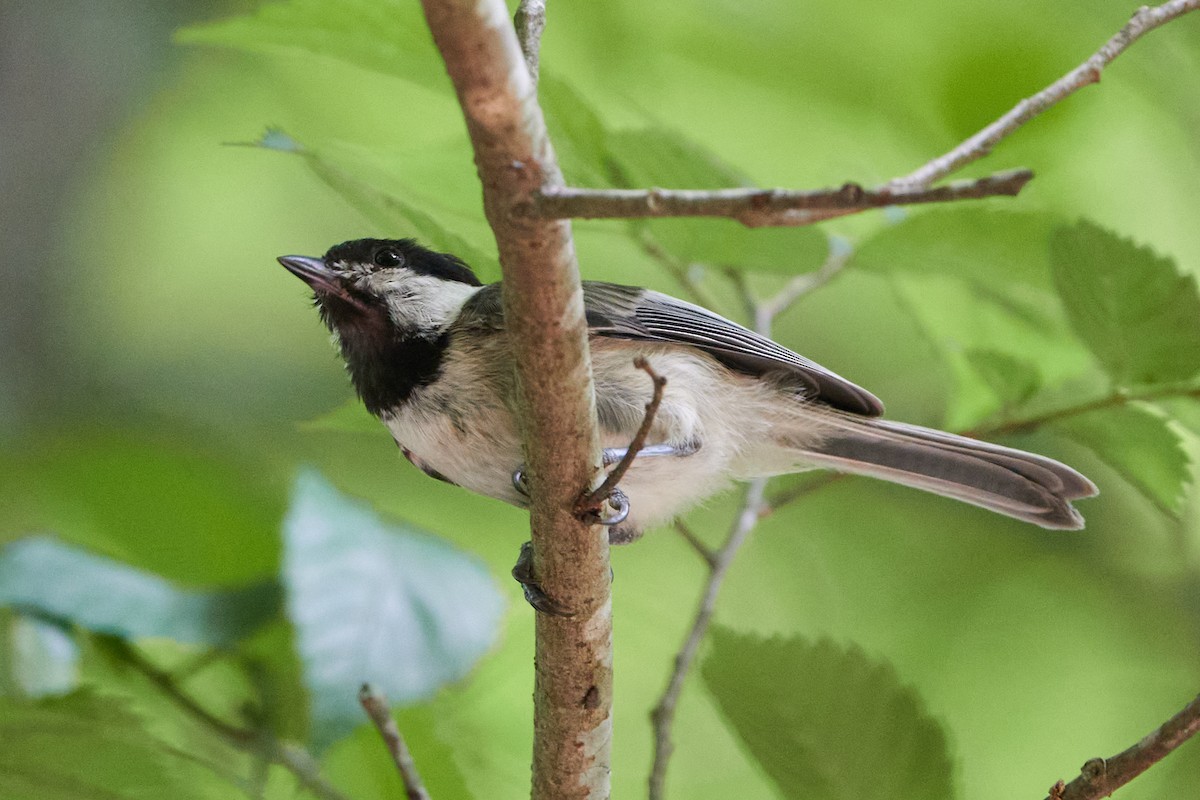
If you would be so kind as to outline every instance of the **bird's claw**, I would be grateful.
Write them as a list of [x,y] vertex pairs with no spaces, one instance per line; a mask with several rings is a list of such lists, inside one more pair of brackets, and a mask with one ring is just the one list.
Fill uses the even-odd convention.
[[525,599],[535,610],[547,615],[565,617],[573,616],[574,612],[563,606],[545,593],[537,582],[534,575],[532,542],[526,542],[522,544],[518,558],[511,572],[514,579],[521,585]]

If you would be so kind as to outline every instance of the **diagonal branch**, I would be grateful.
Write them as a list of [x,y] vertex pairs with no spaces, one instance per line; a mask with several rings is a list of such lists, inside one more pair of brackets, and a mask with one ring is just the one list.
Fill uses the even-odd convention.
[[674,661],[674,666],[665,689],[650,716],[654,732],[654,753],[648,784],[648,800],[662,800],[665,796],[664,791],[666,772],[674,747],[671,735],[677,705],[686,680],[709,628],[723,581],[738,552],[758,522],[764,502],[765,479],[756,479],[748,485],[742,507],[725,543],[711,556],[709,574],[690,629]]
[[1169,754],[1200,731],[1200,695],[1161,726],[1137,743],[1109,759],[1091,759],[1082,766],[1080,775],[1066,785],[1061,780],[1051,788],[1046,800],[1096,800],[1111,795],[1114,791],[1132,780]]
[[[663,693],[650,715],[654,734],[654,750],[648,785],[648,800],[664,799],[666,771],[674,749],[671,734],[677,705],[686,680],[709,628],[724,579],[735,558],[761,518],[771,511],[765,497],[766,478],[752,480],[747,486],[741,507],[724,544],[715,551],[708,548],[682,523],[677,523],[677,529],[704,559],[710,569],[692,624],[684,641],[674,660],[673,668]],[[786,309],[804,293],[787,286],[780,293],[765,301],[755,297],[746,284],[739,285],[749,313],[754,319],[757,332],[768,337],[775,315]],[[831,254],[830,260],[837,258]]]
[[534,571],[544,592],[573,613],[568,618],[536,614],[536,661],[533,799],[609,796],[612,676],[610,577],[607,536],[597,527],[579,521],[571,511],[580,493],[597,483],[600,449],[581,287],[569,222],[533,219],[519,213],[543,187],[560,186],[562,179],[529,71],[503,0],[422,0],[426,20],[447,68],[465,118],[482,187],[485,213],[495,236],[503,272],[503,307],[518,385],[518,413],[529,480]]
[[1157,7],[1142,6],[1126,25],[1086,61],[1043,90],[1021,101],[999,118],[945,154],[932,160],[909,175],[893,180],[890,185],[896,188],[917,188],[926,186],[989,154],[995,145],[1034,118],[1084,87],[1099,82],[1102,70],[1146,33],[1186,13],[1200,9],[1200,0],[1172,0]]
[[973,180],[962,181],[931,188],[922,187],[908,188],[889,185],[868,189],[852,182],[836,188],[808,191],[776,189],[738,188],[713,190],[633,189],[588,189],[572,187],[548,187],[535,195],[534,216],[544,219],[586,218],[721,217],[733,219],[748,227],[801,226],[839,215],[888,206],[930,203],[1016,194],[1034,177],[1029,170],[1012,170]]
[[364,684],[359,691],[359,702],[381,736],[402,780],[408,800],[431,800],[420,777],[410,751],[389,708],[385,697],[368,684]]
[[307,750],[281,742],[268,733],[237,726],[222,719],[205,708],[183,689],[176,676],[161,669],[146,658],[131,643],[111,637],[105,637],[118,657],[148,680],[161,693],[184,712],[223,738],[234,747],[259,756],[269,762],[278,764],[291,772],[306,789],[321,800],[349,800],[320,774],[320,765]]

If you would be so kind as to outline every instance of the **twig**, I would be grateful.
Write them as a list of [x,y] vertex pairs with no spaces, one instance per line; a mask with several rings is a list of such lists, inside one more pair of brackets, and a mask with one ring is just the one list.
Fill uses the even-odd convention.
[[689,632],[675,659],[674,668],[664,692],[651,714],[654,733],[654,752],[651,772],[648,783],[650,800],[661,800],[664,796],[664,785],[667,766],[674,749],[670,735],[677,704],[686,678],[690,671],[709,626],[723,580],[737,553],[757,523],[766,485],[766,479],[756,479],[748,485],[741,510],[725,543],[715,554],[708,579]]
[[714,568],[716,563],[716,552],[702,541],[688,525],[681,520],[676,520],[673,525],[675,529],[693,549],[706,563],[710,569]]
[[596,489],[582,496],[576,508],[576,514],[595,514],[603,502],[608,499],[644,446],[664,394],[667,379],[656,372],[645,359],[640,356],[634,359],[634,366],[646,372],[652,381],[653,391],[651,401],[646,405],[642,422],[621,459]]
[[183,690],[173,675],[162,670],[145,658],[131,645],[121,640],[111,639],[112,643],[119,657],[150,681],[160,692],[188,714],[221,736],[234,746],[282,766],[294,775],[302,785],[322,800],[350,800],[320,775],[320,765],[312,755],[302,748],[284,743],[263,732],[237,726],[214,715]]
[[721,217],[731,218],[749,227],[784,226],[803,226],[839,214],[887,206],[929,203],[1017,194],[1034,175],[1029,170],[1010,170],[982,178],[955,182],[931,188],[911,188],[886,185],[870,189],[851,182],[837,188],[808,191],[777,189],[738,188],[712,190],[636,189],[591,189],[572,187],[547,187],[535,195],[530,211],[534,217],[544,219],[586,218]]
[[755,325],[760,328],[771,321],[801,298],[826,284],[842,271],[849,262],[852,254],[850,249],[838,252],[831,252],[819,269],[813,272],[796,275],[774,296],[760,302],[756,310]]
[[715,297],[709,294],[703,285],[689,274],[689,265],[678,259],[664,248],[660,244],[649,232],[643,229],[636,240],[644,252],[659,263],[678,283],[693,301],[707,308],[715,310],[719,307]]
[[1152,766],[1200,731],[1200,695],[1164,724],[1134,745],[1109,759],[1091,759],[1082,766],[1080,775],[1064,786],[1061,780],[1052,788],[1046,800],[1093,800],[1108,796]]
[[893,180],[889,185],[897,189],[913,189],[927,186],[937,180],[990,153],[996,144],[1013,133],[1026,123],[1084,87],[1099,82],[1102,70],[1144,34],[1186,13],[1200,9],[1200,0],[1172,0],[1156,7],[1142,6],[1124,27],[1083,63],[1043,90],[1021,101],[1005,114],[948,152],[930,161],[909,175]]
[[535,89],[539,78],[540,43],[546,22],[546,0],[521,0],[513,20],[521,50]]
[[1157,400],[1188,397],[1200,399],[1200,388],[1192,384],[1159,386],[1148,390],[1134,391],[1122,390],[1098,399],[1041,413],[1020,419],[1008,420],[963,431],[962,435],[978,438],[1030,430],[1058,421],[1094,411],[1124,406],[1134,402],[1153,402]]
[[482,187],[485,213],[495,236],[503,274],[503,310],[517,378],[517,413],[530,489],[530,519],[535,572],[539,585],[555,602],[572,611],[572,616],[535,615],[536,637],[534,708],[533,800],[553,798],[608,798],[610,791],[612,684],[611,585],[607,535],[571,513],[581,492],[594,484],[600,453],[582,290],[569,223],[522,217],[515,209],[531,206],[537,191],[563,183],[529,71],[503,0],[421,0],[424,14],[462,107]]
[[[690,629],[674,661],[674,666],[666,687],[651,714],[654,737],[654,748],[651,772],[648,780],[649,800],[662,800],[667,767],[674,749],[671,733],[676,707],[684,685],[712,619],[720,589],[729,567],[758,522],[770,510],[765,501],[766,479],[760,478],[748,483],[740,510],[725,542],[718,550],[713,551],[698,540],[684,524],[678,522],[676,526],[709,564],[709,574]],[[773,313],[761,313],[761,307],[746,283],[738,283],[744,299],[756,321],[756,331],[769,337]],[[787,304],[781,302],[778,309],[786,308]]]
[[849,477],[846,473],[826,472],[819,475],[813,476],[808,480],[781,491],[772,496],[764,506],[760,514],[761,519],[769,516],[777,510],[807,495],[823,489],[829,485]]
[[368,684],[363,684],[359,693],[359,702],[378,731],[402,779],[408,800],[430,800],[430,796],[424,786],[410,752],[394,718],[391,713],[385,697]]

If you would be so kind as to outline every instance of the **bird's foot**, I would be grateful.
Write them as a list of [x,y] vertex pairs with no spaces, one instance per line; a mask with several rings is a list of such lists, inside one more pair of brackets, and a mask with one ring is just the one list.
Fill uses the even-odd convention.
[[522,587],[525,599],[536,611],[553,616],[568,617],[574,613],[560,604],[544,592],[538,583],[534,574],[532,542],[526,542],[522,544],[518,558],[511,572],[512,576]]

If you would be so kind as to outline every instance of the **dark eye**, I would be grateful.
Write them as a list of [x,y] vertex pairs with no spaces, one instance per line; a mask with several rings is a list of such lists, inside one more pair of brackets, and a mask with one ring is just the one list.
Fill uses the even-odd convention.
[[383,268],[388,268],[400,266],[403,262],[403,256],[395,248],[385,248],[376,252],[373,258],[374,265]]

